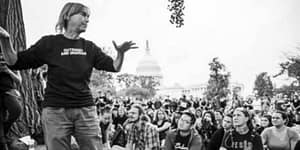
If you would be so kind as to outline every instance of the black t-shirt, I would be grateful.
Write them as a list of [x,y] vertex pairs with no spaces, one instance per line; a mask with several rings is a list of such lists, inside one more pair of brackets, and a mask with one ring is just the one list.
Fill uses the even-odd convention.
[[244,150],[244,148],[245,146],[250,147],[252,147],[252,150],[263,150],[263,147],[261,137],[256,133],[250,131],[246,134],[242,135],[238,133],[235,131],[230,131],[225,134],[222,143],[222,147],[224,147],[228,150]]
[[[169,129],[168,127],[167,129],[165,129],[159,132],[159,139],[162,140],[166,138],[167,132]],[[165,123],[169,123],[167,122],[169,121],[165,120],[160,124],[157,123],[159,122],[155,122],[152,124],[157,125],[158,129],[159,128],[163,126],[164,126]]]
[[55,35],[45,36],[27,50],[18,53],[18,59],[15,65],[9,67],[13,69],[23,69],[36,68],[46,64],[48,65],[48,77],[47,86],[45,90],[45,99],[43,102],[44,107],[50,106],[51,107],[67,107],[71,108],[89,106],[94,105],[94,103],[89,85],[91,75],[93,68],[114,72],[113,59],[102,52],[100,48],[96,46],[93,42],[86,40],[82,38],[78,39],[68,39],[61,34]]
[[100,125],[102,137],[102,142],[105,143],[107,142],[107,138],[109,137],[106,137],[107,132],[106,132],[109,125],[109,123],[107,124],[102,123],[104,122],[100,122]]
[[188,150],[189,148],[188,146],[191,135],[190,133],[188,136],[181,136],[179,132],[176,136],[174,148],[174,150]]

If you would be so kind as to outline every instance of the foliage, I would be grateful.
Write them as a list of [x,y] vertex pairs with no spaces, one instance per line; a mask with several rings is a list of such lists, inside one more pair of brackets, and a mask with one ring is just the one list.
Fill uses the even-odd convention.
[[93,70],[92,74],[91,79],[90,85],[92,89],[96,89],[96,91],[93,91],[93,93],[99,91],[111,91],[113,94],[115,90],[114,81],[113,73],[107,72],[105,71]]
[[[295,55],[291,56],[287,56],[287,60],[286,61],[279,64],[281,69],[279,73],[273,76],[275,77],[279,76],[285,73],[287,73],[289,77],[297,79],[298,83],[300,80],[300,56],[298,55]],[[300,48],[298,47],[297,46],[297,50],[300,51]]]
[[170,4],[168,5],[168,9],[171,13],[170,20],[171,23],[176,25],[177,28],[179,28],[184,25],[184,21],[183,16],[184,15],[183,11],[185,8],[184,4],[184,0],[168,0]]
[[156,93],[157,88],[160,84],[160,82],[158,78],[157,77],[149,76],[139,76],[138,79],[138,81],[141,87],[149,90],[151,94],[151,96],[154,96]]
[[131,96],[143,99],[147,99],[151,97],[152,97],[152,95],[148,89],[143,88],[135,86],[133,87],[132,87],[125,89],[125,95],[127,96]]
[[263,72],[261,73],[256,77],[254,90],[257,92],[256,95],[256,96],[263,97],[263,96],[272,97],[273,95],[273,87],[272,82],[270,78],[270,76],[268,76],[267,72]]
[[123,74],[117,75],[116,79],[119,84],[124,85],[123,88],[138,87],[145,89],[147,89],[150,93],[151,97],[153,97],[156,93],[157,88],[160,84],[160,82],[158,78],[157,77],[149,76],[139,76],[131,74],[125,74],[127,73]]
[[138,79],[138,77],[137,76],[132,74],[124,73],[125,74],[121,74],[117,75],[116,80],[117,80],[117,84],[118,82],[122,87],[127,88],[134,86],[135,86]]
[[212,62],[210,63],[209,63],[211,74],[210,72],[210,76],[207,87],[207,91],[205,93],[206,98],[209,100],[213,100],[213,103],[215,104],[214,108],[215,106],[218,110],[220,107],[220,99],[225,98],[226,98],[230,91],[228,88],[229,84],[229,81],[230,73],[225,71],[225,65],[220,62],[219,62],[218,58],[213,58]]
[[294,86],[293,83],[290,85],[284,85],[279,88],[274,89],[274,94],[278,94],[287,95],[289,96],[296,91],[298,91],[299,93],[300,89],[299,86]]

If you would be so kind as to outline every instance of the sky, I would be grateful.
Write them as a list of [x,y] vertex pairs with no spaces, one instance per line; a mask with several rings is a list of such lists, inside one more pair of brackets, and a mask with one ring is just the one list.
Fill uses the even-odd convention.
[[[52,34],[56,34],[55,27],[60,11],[65,3],[70,2],[80,2],[88,6],[91,10],[91,14],[87,31],[81,36],[103,47],[112,47],[112,39],[120,44],[124,41],[132,40],[137,43],[138,49],[127,51],[121,73],[135,73],[138,63],[144,55],[145,51],[146,40],[149,40],[151,54],[161,66],[164,86],[171,86],[177,83],[183,85],[189,85],[205,83],[209,80],[209,63],[214,57],[218,57],[221,62],[226,66],[227,71],[231,72],[231,76],[230,81],[244,84],[244,95],[251,94],[256,76],[262,72],[268,72],[269,75],[274,75],[280,71],[279,63],[285,61],[287,54],[293,54],[297,53],[296,47],[300,46],[300,2],[299,0],[185,0],[184,21],[185,25],[181,28],[177,28],[169,22],[170,12],[166,9],[169,3],[168,0],[56,0],[32,0],[28,1],[22,0],[22,5],[26,36],[27,47],[33,44],[44,35]],[[277,87],[290,83],[290,79],[286,76],[271,79]]]

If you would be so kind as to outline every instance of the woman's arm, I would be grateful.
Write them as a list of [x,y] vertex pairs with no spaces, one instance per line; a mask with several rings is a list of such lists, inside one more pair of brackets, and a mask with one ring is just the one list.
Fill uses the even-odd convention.
[[168,129],[171,125],[171,123],[169,122],[165,122],[162,127],[160,127],[158,128],[158,132],[164,131],[164,130]]

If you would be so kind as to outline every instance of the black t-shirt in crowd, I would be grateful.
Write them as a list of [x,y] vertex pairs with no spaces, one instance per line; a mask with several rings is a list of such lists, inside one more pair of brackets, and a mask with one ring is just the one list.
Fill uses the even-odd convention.
[[188,146],[189,141],[191,136],[191,134],[190,134],[187,136],[181,136],[179,132],[176,136],[174,148],[174,150],[187,150],[189,149]]
[[46,64],[48,65],[48,79],[45,91],[45,99],[43,102],[44,107],[50,106],[51,107],[67,107],[71,108],[76,107],[81,107],[94,105],[94,103],[91,92],[89,87],[90,79],[93,68],[114,72],[113,59],[102,52],[100,48],[96,46],[93,42],[86,40],[82,38],[78,39],[69,39],[60,34],[56,35],[45,36],[27,50],[18,53],[18,59],[15,65],[9,67],[13,69],[23,69],[36,68]]
[[226,148],[228,150],[244,150],[245,146],[248,147],[252,147],[249,149],[254,150],[263,150],[263,147],[261,137],[256,133],[250,131],[246,134],[242,135],[236,132],[237,131],[232,131],[226,133],[223,138],[222,144],[221,146]]

